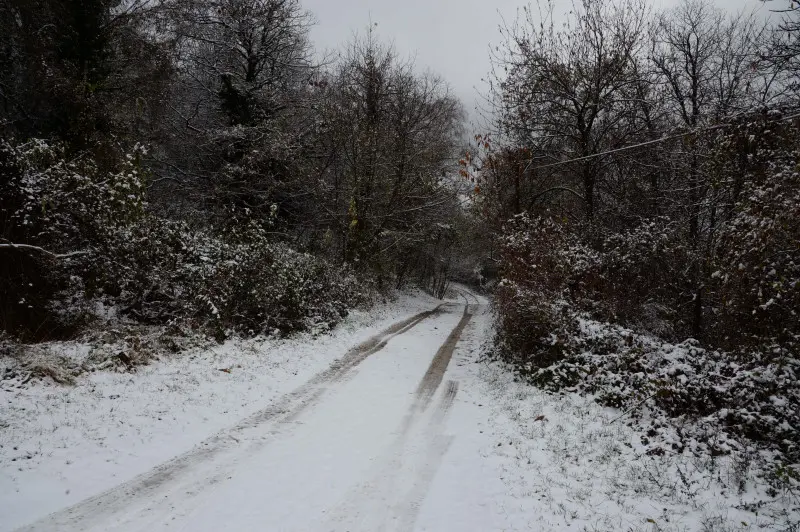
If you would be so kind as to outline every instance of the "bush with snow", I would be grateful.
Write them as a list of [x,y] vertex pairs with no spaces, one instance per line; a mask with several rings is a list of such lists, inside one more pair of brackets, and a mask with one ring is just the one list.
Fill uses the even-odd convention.
[[[800,360],[784,351],[735,353],[701,347],[694,339],[674,344],[615,325],[596,321],[569,308],[565,302],[548,305],[532,293],[505,281],[498,299],[514,301],[499,306],[498,335],[494,356],[511,363],[522,378],[539,387],[556,392],[571,391],[589,395],[602,405],[620,409],[619,422],[629,421],[640,429],[643,444],[651,454],[691,454],[704,457],[733,454],[742,459],[752,460],[776,488],[797,490],[800,486],[800,387]],[[519,321],[510,324],[509,311]]]
[[86,155],[69,156],[63,146],[35,140],[17,145],[7,141],[0,145],[0,166],[5,177],[0,191],[4,199],[0,231],[6,243],[0,252],[14,260],[0,260],[1,328],[23,340],[34,340],[74,334],[91,317],[94,300],[117,308],[121,316],[150,324],[185,323],[221,339],[232,333],[248,335],[299,330],[323,331],[342,319],[350,308],[368,303],[374,294],[370,283],[357,279],[345,266],[335,266],[318,257],[291,248],[270,238],[266,228],[252,221],[233,220],[224,230],[190,228],[187,224],[157,217],[148,211],[145,196],[147,179],[138,162],[144,150],[137,146],[111,168],[102,168]]
[[734,453],[760,464],[775,487],[800,488],[800,286],[800,147],[797,123],[776,122],[768,117],[744,117],[741,124],[713,139],[715,150],[706,171],[716,179],[708,184],[730,199],[706,222],[704,244],[692,243],[680,216],[658,216],[637,220],[627,227],[584,226],[546,212],[538,216],[519,215],[505,225],[501,246],[502,279],[497,290],[497,338],[494,355],[512,364],[529,381],[550,390],[572,390],[592,395],[601,404],[617,408],[641,422],[643,439],[652,453],[693,453],[711,455]]
[[147,323],[165,323],[171,320],[188,319],[191,324],[223,337],[229,332],[250,335],[280,331],[327,329],[345,316],[349,308],[366,304],[371,300],[372,290],[344,267],[336,267],[315,256],[297,251],[284,244],[271,242],[265,230],[252,223],[218,234],[192,230],[180,223],[151,219],[148,224],[131,227],[116,242],[114,253],[118,267],[116,288],[125,313]]
[[708,282],[715,296],[714,335],[720,344],[730,347],[745,345],[752,347],[762,346],[767,350],[787,350],[797,356],[800,348],[800,125],[796,125],[758,121],[746,121],[724,138],[721,150],[725,152],[746,152],[744,168],[724,168],[727,173],[738,178],[739,193],[729,215],[730,219],[720,230],[718,253]]
[[86,154],[69,154],[64,144],[34,139],[24,143],[0,142],[0,195],[3,199],[0,209],[0,269],[0,327],[27,340],[69,334],[85,319],[85,309],[81,304],[84,295],[91,296],[98,287],[95,282],[103,262],[105,243],[112,239],[120,228],[139,221],[144,215],[145,183],[138,163],[143,150],[136,145],[129,155],[110,167],[102,167]]

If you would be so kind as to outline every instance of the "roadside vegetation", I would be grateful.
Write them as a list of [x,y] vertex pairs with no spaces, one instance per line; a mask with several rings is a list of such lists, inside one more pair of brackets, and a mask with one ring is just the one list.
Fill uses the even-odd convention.
[[506,42],[495,58],[495,78],[489,98],[493,104],[494,134],[476,136],[477,155],[463,162],[464,173],[477,182],[476,208],[494,230],[499,278],[496,293],[497,331],[493,355],[512,364],[522,378],[549,391],[587,394],[603,405],[619,409],[620,421],[637,425],[648,454],[730,455],[747,462],[772,486],[771,493],[796,499],[800,485],[800,386],[800,286],[800,116],[797,62],[800,8],[793,4],[775,16],[782,21],[774,27],[755,15],[728,13],[700,0],[685,0],[671,10],[653,13],[643,1],[581,2],[563,30],[551,24],[552,6],[542,4],[523,10],[519,19],[505,28]]
[[38,3],[12,0],[0,6],[0,197],[0,326],[7,345],[76,338],[88,330],[114,323],[160,326],[208,335],[220,341],[228,337],[329,329],[354,308],[368,306],[381,294],[411,283],[442,294],[454,261],[459,183],[456,164],[461,143],[462,109],[444,81],[399,58],[370,28],[344,47],[336,59],[320,58],[308,37],[313,18],[296,0],[58,1]]

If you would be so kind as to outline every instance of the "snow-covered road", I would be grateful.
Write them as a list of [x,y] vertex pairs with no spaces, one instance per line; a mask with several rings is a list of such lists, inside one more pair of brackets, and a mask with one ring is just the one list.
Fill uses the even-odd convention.
[[353,348],[305,384],[232,427],[215,434],[187,452],[116,487],[46,517],[20,530],[98,531],[179,530],[191,531],[248,530],[326,531],[425,530],[501,530],[491,493],[504,489],[494,470],[475,456],[480,446],[474,440],[488,414],[469,399],[463,358],[477,351],[487,319],[485,301],[464,291],[462,297],[468,304],[451,301],[396,323]]
[[[767,498],[764,485],[744,481],[740,464],[719,456],[710,465],[690,454],[650,456],[635,430],[617,421],[621,413],[576,394],[553,395],[529,385],[502,364],[487,362],[483,355],[493,331],[487,301],[463,291],[465,295],[443,303],[418,292],[352,315],[329,334],[227,341],[224,345],[203,345],[175,357],[164,357],[132,373],[99,371],[81,376],[75,386],[0,381],[0,532],[29,531],[362,531],[629,531],[788,530],[800,514],[795,498]],[[87,356],[86,345],[65,343],[50,347],[78,362]]]

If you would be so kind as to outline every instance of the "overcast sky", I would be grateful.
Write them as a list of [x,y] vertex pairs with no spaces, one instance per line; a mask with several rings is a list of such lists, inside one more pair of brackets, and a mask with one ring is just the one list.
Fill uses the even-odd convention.
[[[355,32],[364,33],[371,19],[376,25],[381,40],[393,42],[397,51],[404,57],[412,57],[419,70],[430,69],[445,78],[472,116],[477,99],[476,88],[482,90],[482,80],[489,70],[489,46],[499,44],[498,26],[502,16],[510,22],[515,19],[517,7],[526,4],[525,0],[301,0],[303,6],[314,14],[317,24],[312,31],[312,39],[318,49],[335,49],[350,39]],[[759,0],[716,0],[717,5],[729,10],[756,9],[766,10]],[[556,13],[569,11],[571,0],[555,0]],[[664,8],[675,4],[678,0],[649,0],[654,8]]]

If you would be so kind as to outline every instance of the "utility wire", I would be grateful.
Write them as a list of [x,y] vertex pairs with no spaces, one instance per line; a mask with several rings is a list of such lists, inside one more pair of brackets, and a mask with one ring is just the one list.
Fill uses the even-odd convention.
[[[687,131],[632,145],[626,146],[612,150],[589,155],[539,166],[532,168],[526,168],[525,171],[532,170],[533,171],[582,161],[620,152],[639,148],[675,139],[684,137],[688,135],[706,132],[709,132],[737,125],[729,122],[723,124],[719,124]],[[777,122],[800,118],[800,113],[792,115],[778,118]],[[738,115],[736,115],[730,118],[734,118]]]

